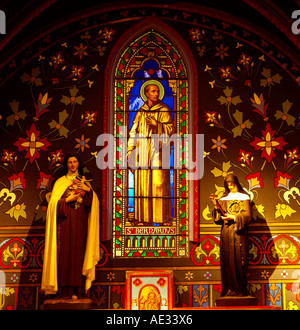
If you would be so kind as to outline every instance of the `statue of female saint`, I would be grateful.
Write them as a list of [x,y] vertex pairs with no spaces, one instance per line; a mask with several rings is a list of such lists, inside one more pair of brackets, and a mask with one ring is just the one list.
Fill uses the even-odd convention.
[[65,299],[82,297],[90,287],[92,282],[95,278],[95,267],[100,258],[99,245],[99,201],[89,182],[83,175],[83,170],[81,162],[77,155],[70,155],[65,158],[61,177],[55,182],[48,205],[46,220],[45,244],[42,279],[42,289],[47,294],[54,294],[58,293],[57,298]]
[[222,197],[217,201],[212,195],[211,198],[215,206],[213,214],[213,218],[216,224],[221,225],[220,250],[221,268],[222,288],[221,297],[236,296],[248,296],[247,281],[248,253],[248,233],[247,228],[249,223],[252,218],[252,210],[249,196],[241,186],[237,177],[232,174],[228,174],[224,181],[225,192]]

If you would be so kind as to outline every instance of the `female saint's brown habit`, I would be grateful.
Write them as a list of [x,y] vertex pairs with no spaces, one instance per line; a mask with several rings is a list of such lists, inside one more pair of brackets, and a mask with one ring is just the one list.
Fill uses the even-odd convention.
[[64,288],[64,291],[69,293],[68,296],[75,292],[79,296],[84,294],[84,284],[82,272],[87,237],[88,221],[88,217],[92,203],[93,195],[92,191],[86,193],[82,198],[83,200],[79,207],[76,207],[75,202],[76,201],[66,204],[67,190],[57,204],[58,234],[58,282],[59,288]]
[[73,294],[81,296],[79,291],[83,284],[83,276],[85,276],[85,292],[89,289],[93,280],[95,279],[95,267],[100,258],[99,239],[99,201],[97,196],[92,189],[88,192],[86,191],[80,202],[72,202],[66,203],[66,196],[73,181],[69,180],[65,174],[55,182],[51,195],[47,212],[45,240],[45,245],[42,280],[42,290],[47,294],[55,294],[58,292],[59,296],[69,296]]
[[222,226],[221,232],[220,243],[221,274],[222,280],[222,288],[221,297],[228,296],[248,296],[247,281],[248,255],[248,224],[252,217],[250,201],[248,195],[240,192],[234,193],[230,192],[226,197],[222,197],[219,201],[220,207],[227,213],[235,216],[235,221],[231,220],[225,221],[221,218],[221,213],[219,209],[214,209],[213,216],[215,223]]

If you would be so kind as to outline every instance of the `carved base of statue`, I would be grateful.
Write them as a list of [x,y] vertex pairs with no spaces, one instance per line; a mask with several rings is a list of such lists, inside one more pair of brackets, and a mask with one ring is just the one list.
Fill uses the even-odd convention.
[[258,301],[257,298],[250,296],[225,296],[216,299],[216,304],[218,307],[222,307],[241,306],[256,306],[258,305]]
[[42,310],[86,310],[95,309],[97,308],[97,304],[94,300],[87,298],[83,298],[79,299],[51,299],[45,300],[43,305],[41,307]]

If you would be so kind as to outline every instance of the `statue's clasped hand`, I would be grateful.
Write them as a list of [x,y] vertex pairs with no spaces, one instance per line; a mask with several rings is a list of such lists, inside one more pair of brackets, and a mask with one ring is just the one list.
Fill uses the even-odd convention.
[[76,177],[78,181],[77,185],[79,189],[85,191],[85,192],[89,192],[91,188],[85,183],[92,180],[86,180],[85,176],[79,177],[80,176]]
[[71,203],[69,202],[78,201],[76,200],[80,197],[80,193],[77,193],[76,195],[75,191],[74,191],[70,192],[70,193],[66,199],[66,203]]
[[230,221],[236,222],[235,221],[235,215],[229,214],[230,213],[225,213],[225,216],[221,216],[221,218],[225,221],[223,222],[228,223]]
[[157,126],[157,122],[154,117],[150,116],[149,115],[146,119],[146,123],[150,126],[158,127]]

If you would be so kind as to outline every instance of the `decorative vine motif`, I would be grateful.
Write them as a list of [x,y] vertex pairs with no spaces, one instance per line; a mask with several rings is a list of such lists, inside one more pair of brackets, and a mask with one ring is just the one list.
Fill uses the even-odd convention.
[[[270,70],[270,59],[263,53],[255,52],[237,39],[234,46],[229,37],[219,33],[197,27],[189,30],[190,39],[195,44],[204,64],[204,72],[207,76],[208,91],[212,100],[216,97],[216,101],[211,101],[211,109],[204,109],[205,122],[209,129],[206,136],[212,136],[206,140],[212,142],[211,146],[207,141],[205,154],[206,166],[214,165],[210,172],[214,178],[223,178],[229,173],[236,172],[248,182],[248,186],[244,186],[251,198],[255,202],[254,213],[255,218],[265,218],[265,204],[260,202],[260,192],[264,185],[264,175],[274,170],[274,188],[281,188],[278,192],[278,201],[273,212],[273,219],[280,218],[284,220],[293,216],[299,209],[299,186],[300,180],[297,181],[296,170],[299,165],[300,156],[294,139],[290,138],[300,129],[300,121],[296,113],[296,102],[279,91],[284,88],[285,77],[281,73]],[[217,179],[215,186],[215,195],[219,197],[223,194],[223,186],[216,183],[221,181]],[[206,207],[202,212],[204,220],[211,220],[208,203]],[[218,58],[218,61],[211,61],[208,56]],[[290,182],[294,176],[296,180],[290,188]],[[296,84],[295,88],[299,88]]]
[[[1,119],[0,124],[3,133],[7,138],[6,148],[2,149],[1,168],[10,184],[4,181],[5,177],[1,177],[0,206],[6,215],[17,222],[26,220],[31,210],[27,210],[27,199],[26,181],[32,171],[38,170],[38,177],[30,177],[31,181],[35,179],[38,197],[40,201],[35,210],[36,220],[45,219],[46,207],[51,185],[61,166],[66,152],[72,150],[83,155],[84,164],[94,159],[97,153],[89,145],[91,129],[97,121],[97,110],[84,106],[89,96],[89,90],[94,88],[95,79],[101,67],[101,60],[113,38],[115,30],[109,27],[105,27],[96,31],[87,31],[73,39],[52,47],[50,52],[46,52],[37,56],[30,70],[26,68],[19,78],[21,83],[19,91],[24,91],[31,96],[31,102],[24,103],[21,96],[16,95],[9,103],[11,114]],[[97,55],[100,61],[93,63],[84,62],[84,59],[91,56],[94,60]],[[68,140],[68,150],[61,146]]]

